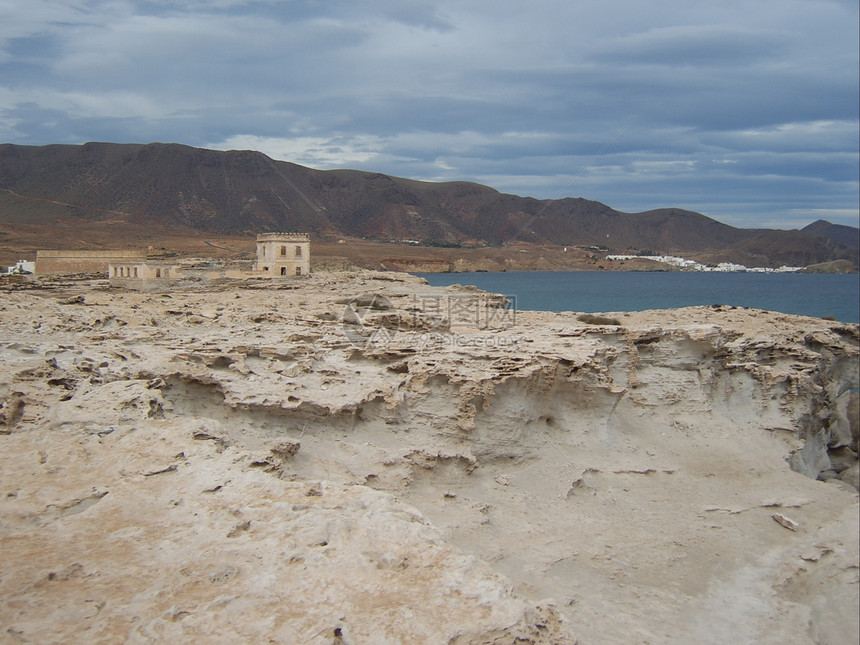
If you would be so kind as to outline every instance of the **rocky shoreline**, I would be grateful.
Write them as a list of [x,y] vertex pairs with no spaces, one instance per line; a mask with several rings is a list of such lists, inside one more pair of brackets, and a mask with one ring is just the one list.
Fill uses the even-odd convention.
[[2,284],[0,443],[2,447],[0,621],[10,642],[192,642],[375,643],[821,643],[858,640],[858,325],[740,308],[718,306],[582,317],[574,313],[510,312],[500,297],[463,287],[435,288],[405,273],[320,272],[301,280],[174,284],[168,292],[113,288],[104,280],[45,280]]

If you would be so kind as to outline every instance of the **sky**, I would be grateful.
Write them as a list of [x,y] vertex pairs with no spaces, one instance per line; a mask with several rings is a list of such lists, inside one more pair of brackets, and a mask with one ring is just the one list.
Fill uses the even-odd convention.
[[429,181],[472,180],[508,193],[541,198],[586,197],[629,213],[670,206],[700,212],[732,226],[798,229],[818,219],[853,226],[860,224],[859,25],[858,0],[531,0],[441,0],[433,2],[406,0],[0,0],[0,142],[30,145],[100,141],[124,143],[173,142],[214,149],[248,149],[317,169],[352,168]]

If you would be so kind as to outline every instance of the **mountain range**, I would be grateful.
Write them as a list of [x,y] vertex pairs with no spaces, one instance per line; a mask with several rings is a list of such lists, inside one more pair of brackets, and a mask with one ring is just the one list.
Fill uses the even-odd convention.
[[269,231],[304,231],[325,238],[348,237],[425,244],[431,246],[503,246],[514,242],[561,246],[592,246],[624,253],[648,251],[738,262],[751,266],[806,265],[842,259],[858,265],[859,229],[817,221],[802,230],[737,229],[695,212],[672,208],[625,214],[599,202],[578,198],[543,200],[506,194],[487,186],[468,182],[433,183],[356,170],[315,170],[250,151],[216,151],[173,144],[133,144],[91,143],[80,145],[21,146],[0,144],[0,236],[22,225],[50,226],[71,219],[86,224],[123,222],[143,226],[173,227],[213,234],[246,234]]

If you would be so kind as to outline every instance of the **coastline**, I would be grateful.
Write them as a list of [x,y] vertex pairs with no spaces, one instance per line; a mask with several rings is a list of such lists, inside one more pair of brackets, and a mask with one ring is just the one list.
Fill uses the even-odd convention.
[[609,311],[637,311],[651,309],[674,309],[691,306],[721,304],[832,319],[843,322],[859,322],[860,288],[855,276],[840,274],[675,271],[658,273],[594,271],[558,272],[521,271],[500,273],[484,272],[461,274],[415,274],[438,286],[467,283],[488,291],[502,293],[510,297],[512,307],[551,311],[579,311],[593,313]]
[[[625,252],[601,247],[572,246],[566,247],[547,244],[514,243],[499,247],[450,248],[412,245],[327,235],[312,238],[313,249],[312,270],[344,270],[354,267],[376,270],[384,269],[405,272],[533,271],[538,270],[557,271],[590,270],[656,271],[677,270],[674,266],[638,256],[629,260],[606,260],[605,255]],[[220,259],[254,259],[254,239],[248,235],[222,235],[178,228],[122,226],[116,229],[103,230],[75,222],[62,224],[46,232],[44,227],[22,226],[1,241],[0,248],[0,266],[9,266],[21,260],[34,260],[37,248],[68,248],[69,240],[75,240],[85,234],[94,248],[139,249],[148,247],[150,258],[209,257]],[[683,253],[686,259],[705,265],[732,263],[755,267],[778,268],[779,264],[771,264],[765,256],[701,251]],[[830,272],[857,272],[858,268],[848,261],[836,261],[812,265],[811,270]]]

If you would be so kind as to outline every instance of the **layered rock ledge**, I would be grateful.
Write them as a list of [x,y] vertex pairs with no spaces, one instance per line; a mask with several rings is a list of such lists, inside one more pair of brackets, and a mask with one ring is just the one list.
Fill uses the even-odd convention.
[[100,281],[49,281],[3,284],[0,389],[0,624],[7,642],[68,642],[495,643],[840,643],[858,639],[858,325],[723,306],[592,316],[504,310],[504,299],[463,287],[434,288],[404,273],[319,273],[299,281],[174,285],[170,291],[132,291]]

